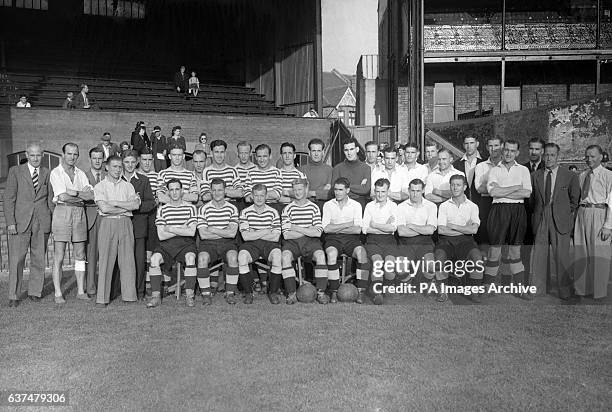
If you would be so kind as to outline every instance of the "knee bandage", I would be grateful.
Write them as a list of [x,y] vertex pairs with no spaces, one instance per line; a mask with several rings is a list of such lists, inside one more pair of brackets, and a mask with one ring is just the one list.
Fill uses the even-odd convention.
[[79,271],[82,272],[86,270],[86,261],[84,260],[75,260],[74,269],[75,271]]

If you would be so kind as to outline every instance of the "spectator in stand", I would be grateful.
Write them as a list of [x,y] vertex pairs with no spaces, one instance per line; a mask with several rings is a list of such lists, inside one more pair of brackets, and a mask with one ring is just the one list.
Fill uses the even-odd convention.
[[177,92],[180,93],[187,93],[188,91],[187,85],[188,83],[188,76],[186,72],[185,66],[181,66],[179,72],[175,73],[174,78],[174,86]]
[[168,148],[167,147],[167,139],[161,132],[161,126],[155,126],[153,130],[153,134],[151,138],[151,152],[154,157],[154,170],[158,172],[170,166],[167,161]]
[[97,147],[103,150],[104,154],[104,159],[105,163],[108,158],[113,156],[120,155],[120,148],[115,143],[111,143],[111,135],[109,132],[105,132],[101,139],[101,143]]
[[146,127],[144,121],[139,121],[136,125],[135,129],[132,133],[131,138],[131,145],[133,149],[138,152],[139,156],[145,148],[151,151],[151,141],[148,136],[146,132]]
[[73,92],[68,92],[65,100],[62,105],[62,108],[70,110],[75,108],[74,97],[74,96]]
[[88,97],[88,92],[89,90],[87,85],[85,84],[81,84],[81,92],[76,96],[75,101],[75,107],[78,109],[89,109],[91,108]]
[[191,94],[195,97],[197,97],[199,90],[199,80],[196,76],[196,72],[192,70],[191,75],[189,79],[189,94]]
[[212,161],[207,149],[207,137],[206,133],[202,132],[195,147],[194,151],[199,150],[203,151],[206,157],[205,158],[205,167],[209,167],[212,162]]
[[167,149],[169,153],[174,147],[178,147],[182,148],[184,153],[186,150],[186,143],[185,139],[181,134],[182,129],[181,126],[175,126],[172,130],[172,135],[167,141]]
[[130,145],[127,141],[122,141],[119,146],[120,150],[118,154],[122,159],[125,153],[130,150],[131,150]]
[[21,96],[19,101],[17,102],[16,107],[21,108],[30,108],[31,106],[31,104],[27,101],[27,97],[25,96]]

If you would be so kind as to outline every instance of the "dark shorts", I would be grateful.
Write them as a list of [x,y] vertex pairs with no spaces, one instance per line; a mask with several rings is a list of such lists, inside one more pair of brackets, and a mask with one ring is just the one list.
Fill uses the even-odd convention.
[[353,235],[349,234],[328,234],[325,236],[324,247],[325,250],[330,247],[334,247],[338,252],[339,255],[344,254],[352,257],[353,252],[355,248],[363,246],[360,240],[360,236],[357,234]]
[[253,262],[261,258],[268,260],[271,252],[275,249],[280,249],[279,243],[260,239],[252,241],[248,241],[241,244],[238,251],[245,251],[249,253]]
[[161,241],[158,247],[153,253],[161,253],[164,262],[164,266],[168,271],[176,261],[185,265],[185,254],[190,252],[197,256],[197,252],[194,239],[189,237],[175,237],[167,240]]
[[524,239],[527,227],[527,214],[523,203],[493,203],[487,221],[487,229],[490,245],[498,246],[503,245],[510,245],[519,246],[523,244]]
[[397,243],[394,235],[368,234],[366,243],[365,247],[370,258],[375,255],[379,255],[383,258],[386,256],[395,256],[397,252]]
[[444,251],[447,260],[465,260],[473,250],[480,252],[478,247],[472,235],[448,236],[440,235],[438,243],[435,247],[435,251]]
[[479,199],[477,204],[479,208],[479,217],[481,222],[475,237],[476,242],[480,245],[488,245],[489,243],[487,224],[488,219],[490,211],[492,204],[492,198],[489,196],[481,196]]
[[295,259],[300,256],[305,258],[312,259],[313,253],[318,250],[324,251],[319,238],[303,237],[298,239],[286,240],[283,243],[282,247],[282,251],[290,251]]
[[404,257],[415,261],[421,259],[425,255],[429,253],[433,253],[434,245],[431,236],[423,235],[411,237],[400,237],[399,239],[397,248],[398,252],[397,256]]
[[217,239],[213,240],[207,239],[209,240],[200,240],[198,247],[198,253],[205,252],[209,254],[210,258],[210,263],[215,262],[218,260],[222,260],[227,263],[227,252],[232,250],[237,251],[238,247],[236,243],[235,239]]

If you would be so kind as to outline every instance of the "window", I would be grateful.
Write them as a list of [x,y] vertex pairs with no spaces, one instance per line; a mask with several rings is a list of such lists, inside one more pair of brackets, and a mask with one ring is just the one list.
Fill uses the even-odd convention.
[[0,6],[21,8],[37,10],[48,10],[48,0],[0,0]]
[[433,122],[436,123],[454,121],[455,119],[454,96],[454,83],[434,83],[434,103]]
[[349,116],[348,125],[350,126],[354,126],[355,124],[355,111],[349,111]]
[[502,113],[506,113],[516,111],[521,111],[521,87],[504,87],[504,106],[502,109]]
[[84,0],[83,5],[83,13],[87,15],[95,15],[113,17],[118,17],[130,19],[143,19],[145,16],[145,9],[144,2],[140,1],[118,0]]

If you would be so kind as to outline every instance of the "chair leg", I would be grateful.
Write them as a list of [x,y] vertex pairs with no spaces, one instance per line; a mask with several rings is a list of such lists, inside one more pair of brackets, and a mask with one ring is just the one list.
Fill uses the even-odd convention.
[[301,285],[304,283],[303,276],[303,262],[301,256],[297,258],[297,269],[298,275],[299,285]]
[[179,263],[177,263],[177,277],[176,292],[175,290],[177,300],[180,300],[181,292],[181,264]]
[[342,255],[342,264],[341,279],[341,283],[345,283],[347,279],[346,278],[347,259],[347,257],[346,255]]

